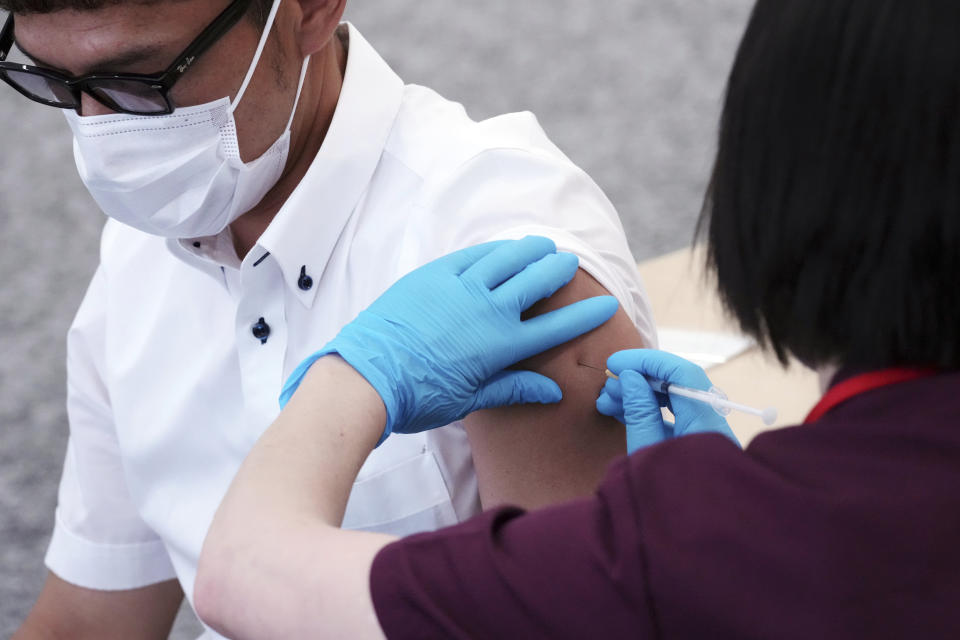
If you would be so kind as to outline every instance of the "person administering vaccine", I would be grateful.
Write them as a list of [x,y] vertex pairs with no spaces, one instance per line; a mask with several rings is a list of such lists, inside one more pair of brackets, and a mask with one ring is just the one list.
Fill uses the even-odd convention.
[[[599,410],[623,419],[631,442],[647,445],[613,463],[594,496],[533,512],[504,506],[447,529],[400,539],[337,529],[353,474],[380,440],[400,431],[426,429],[479,405],[559,399],[550,380],[507,367],[517,359],[595,325],[611,312],[604,297],[535,321],[521,322],[522,309],[572,271],[572,262],[536,238],[459,255],[407,276],[318,353],[278,420],[251,451],[224,500],[204,545],[195,588],[200,617],[232,637],[549,638],[956,638],[960,623],[960,298],[956,292],[960,263],[960,116],[956,110],[960,71],[960,4],[883,0],[759,0],[731,74],[704,222],[720,294],[743,328],[784,358],[790,353],[824,374],[827,391],[802,425],[762,434],[741,451],[716,412],[680,397],[659,398],[644,380],[652,378],[704,390],[710,382],[697,366],[656,351],[622,350],[605,362],[620,381],[597,384]],[[672,428],[660,418],[664,400],[676,416]],[[398,482],[398,495],[416,487]]]

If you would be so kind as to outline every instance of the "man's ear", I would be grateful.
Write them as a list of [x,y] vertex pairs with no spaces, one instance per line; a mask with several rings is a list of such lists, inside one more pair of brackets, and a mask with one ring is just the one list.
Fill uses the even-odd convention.
[[300,6],[302,15],[300,27],[300,53],[304,57],[314,54],[327,45],[341,20],[345,9],[346,0],[297,0]]

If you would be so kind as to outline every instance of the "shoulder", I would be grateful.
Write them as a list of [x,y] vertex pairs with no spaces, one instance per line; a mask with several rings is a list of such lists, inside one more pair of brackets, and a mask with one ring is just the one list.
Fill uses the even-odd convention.
[[708,548],[721,530],[729,534],[735,530],[749,537],[760,531],[780,530],[780,541],[795,537],[798,525],[810,515],[802,510],[831,500],[840,478],[827,475],[823,462],[829,455],[830,443],[807,427],[791,427],[760,434],[744,451],[718,433],[704,433],[677,438],[637,451],[624,461],[619,471],[620,484],[651,519],[647,534],[656,534],[675,540],[677,531],[694,547],[704,544]]
[[[503,114],[479,121],[472,119],[461,104],[444,98],[429,88],[409,84],[404,90],[403,102],[385,149],[385,155],[399,161],[421,180],[420,204],[426,208],[443,205],[449,215],[451,199],[458,199],[463,206],[482,198],[485,205],[499,200],[512,202],[515,210],[529,209],[544,191],[567,188],[566,196],[574,196],[576,188],[582,191],[600,208],[606,209],[615,216],[612,206],[594,181],[552,142],[534,114],[528,111]],[[538,194],[530,203],[517,201],[524,194]],[[561,202],[555,200],[540,206],[557,207]],[[473,196],[463,200],[466,191]]]
[[400,159],[414,172],[426,180],[434,180],[477,156],[507,152],[565,158],[544,132],[535,115],[529,112],[510,113],[479,121],[472,119],[460,103],[446,99],[431,89],[416,85],[407,85],[404,89],[402,104],[385,151]]
[[[753,479],[749,478],[756,463],[750,456],[725,437],[714,433],[704,433],[677,438],[639,450],[611,469],[608,485],[628,490],[647,508],[667,506],[668,515],[682,516],[679,511],[690,505],[693,510],[701,512],[700,502],[709,503],[717,497],[716,492],[727,493],[736,484],[749,485]],[[710,508],[722,510],[726,506],[722,503]],[[715,519],[711,516],[704,517],[708,520]]]

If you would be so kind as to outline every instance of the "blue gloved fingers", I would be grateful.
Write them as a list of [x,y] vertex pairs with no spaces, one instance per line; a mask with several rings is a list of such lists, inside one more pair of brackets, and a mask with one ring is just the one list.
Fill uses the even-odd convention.
[[608,358],[607,365],[608,369],[615,374],[619,375],[622,370],[629,369],[639,372],[651,379],[657,379],[699,390],[708,390],[713,386],[703,369],[695,364],[678,356],[664,351],[644,349],[634,349],[616,352]]
[[596,403],[596,407],[599,413],[619,420],[621,423],[625,423],[625,417],[622,402],[618,399],[612,397],[604,391],[598,397]]
[[556,252],[556,247],[553,241],[547,238],[539,236],[528,236],[520,240],[510,241],[498,247],[478,260],[462,273],[462,277],[475,279],[488,288],[493,289],[531,264],[545,256]]
[[531,264],[496,288],[495,292],[500,298],[517,307],[520,311],[524,311],[540,300],[547,298],[572,280],[578,271],[579,260],[575,255],[561,252],[550,254]]
[[498,248],[513,241],[505,240],[499,240],[485,243],[468,247],[434,260],[432,264],[443,267],[443,270],[452,273],[456,275],[460,275],[479,260]]
[[[708,390],[713,386],[702,368],[673,354],[651,350],[629,350],[613,354],[608,360],[608,368],[614,372],[625,366],[640,371],[653,378],[696,389]],[[702,402],[674,395],[670,397],[668,404],[676,420],[673,428],[675,437],[689,434],[710,432],[721,433],[739,445],[738,441],[724,418],[715,412],[711,406]],[[621,372],[621,384],[624,379]],[[624,399],[625,408],[627,403]]]
[[603,392],[608,394],[614,399],[618,401],[622,401],[622,386],[619,380],[611,378],[607,378],[603,388]]
[[475,410],[491,408],[516,404],[533,403],[549,404],[559,402],[562,398],[562,392],[558,385],[550,378],[531,371],[505,371],[491,377],[479,390],[475,397]]
[[514,347],[515,351],[516,361],[520,361],[559,345],[596,328],[608,321],[616,312],[619,305],[613,296],[598,296],[576,302],[537,317],[524,321],[521,325],[517,341]]
[[620,375],[620,380],[623,392],[623,404],[626,427],[628,453],[632,453],[641,448],[664,441],[668,436],[662,417],[659,403],[647,381],[642,374],[626,368]]
[[[604,391],[610,394],[611,396],[619,401],[622,400],[622,387],[618,379],[612,378],[608,378],[604,386]],[[654,393],[661,407],[669,407],[669,395],[654,391]]]

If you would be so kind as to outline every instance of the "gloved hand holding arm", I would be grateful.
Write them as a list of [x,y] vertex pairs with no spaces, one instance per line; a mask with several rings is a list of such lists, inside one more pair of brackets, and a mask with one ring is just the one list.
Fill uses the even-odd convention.
[[479,409],[529,402],[552,403],[561,400],[561,389],[550,379],[531,371],[504,371],[507,367],[587,332],[606,322],[617,311],[617,301],[609,296],[591,298],[523,322],[520,314],[539,300],[550,296],[571,280],[578,270],[578,259],[572,254],[558,253],[552,240],[534,235],[521,240],[490,243],[465,249],[421,267],[396,283],[322,349],[305,360],[291,375],[281,394],[281,407],[287,403],[312,363],[326,355],[337,354],[357,370],[377,390],[387,410],[387,422],[381,442],[392,432],[411,433],[442,426]]
[[[597,401],[597,409],[605,415],[615,417],[626,425],[628,454],[642,448],[678,436],[709,432],[721,433],[739,445],[738,441],[724,418],[718,414],[707,404],[679,396],[670,396],[654,391],[648,382],[648,378],[695,389],[707,391],[713,386],[703,369],[691,362],[667,352],[643,349],[619,351],[608,358],[606,367],[620,379],[608,379]],[[675,417],[675,423],[664,422],[660,407],[669,408]]]

